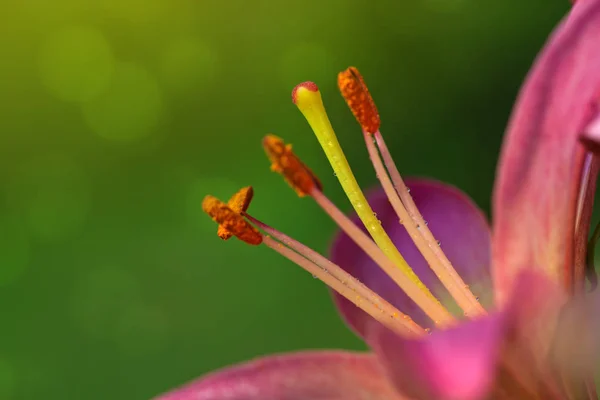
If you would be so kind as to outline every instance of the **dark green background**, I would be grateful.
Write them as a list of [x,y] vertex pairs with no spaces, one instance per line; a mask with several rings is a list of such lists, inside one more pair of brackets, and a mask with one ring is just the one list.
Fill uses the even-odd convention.
[[317,81],[340,140],[360,183],[367,187],[376,181],[359,130],[336,88],[336,73],[352,64],[360,68],[383,115],[382,129],[403,174],[440,178],[461,187],[488,211],[500,139],[518,89],[545,37],[569,8],[568,0],[112,0],[6,0],[0,13],[0,374],[0,399],[145,399],[207,371],[258,355],[307,348],[364,348],[338,319],[325,288],[310,276],[266,249],[247,246],[234,239],[224,243],[215,236],[216,227],[200,210],[201,199],[208,192],[225,199],[240,186],[252,184],[257,192],[251,213],[324,253],[335,227],[309,199],[299,199],[269,167],[259,141],[268,132],[284,137],[323,180],[325,190],[345,211],[349,207],[314,136],[289,98],[292,87],[303,80]]

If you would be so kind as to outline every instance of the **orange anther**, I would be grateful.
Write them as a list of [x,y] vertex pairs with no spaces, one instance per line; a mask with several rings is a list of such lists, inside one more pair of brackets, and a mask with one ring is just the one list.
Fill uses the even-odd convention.
[[212,219],[241,240],[252,245],[258,245],[262,243],[262,236],[260,232],[246,220],[244,218],[241,214],[234,211],[229,206],[213,196],[207,195],[202,202],[202,208]]
[[268,135],[263,138],[263,146],[268,157],[271,162],[271,168],[273,171],[281,174],[289,185],[293,188],[300,197],[303,197],[310,194],[313,189],[321,190],[322,186],[320,181],[314,174],[293,152],[290,144],[286,145],[283,140],[276,136],[272,135]]
[[[227,204],[233,211],[239,214],[246,211],[249,206],[253,196],[253,188],[250,186],[241,189],[232,196],[229,200]],[[234,234],[226,229],[223,225],[219,225],[218,229],[217,234],[221,239],[226,240],[230,239]]]
[[354,67],[350,67],[338,74],[338,86],[343,96],[352,112],[364,131],[371,134],[376,132],[380,126],[380,119],[378,111],[375,104],[363,79],[358,70]]

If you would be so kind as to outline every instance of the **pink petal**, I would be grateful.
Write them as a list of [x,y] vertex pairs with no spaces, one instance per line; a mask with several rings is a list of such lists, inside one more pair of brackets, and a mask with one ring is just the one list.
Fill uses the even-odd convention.
[[[424,338],[417,340],[410,340],[401,338],[385,328],[377,328],[372,337],[375,349],[399,391],[416,399],[439,400],[473,400],[485,398],[493,388],[500,359],[511,348],[521,350],[524,355],[531,349],[529,340],[542,338],[536,332],[545,333],[544,329],[532,331],[532,324],[538,321],[538,314],[542,315],[550,295],[554,294],[554,285],[541,276],[527,272],[521,275],[509,307],[504,311],[492,314],[476,320],[468,321],[442,331],[436,331]],[[537,382],[529,377],[536,369],[536,360],[524,356],[518,360],[519,374],[523,373],[526,380],[524,384]],[[548,344],[547,338],[552,336],[543,334],[543,343]],[[525,341],[529,347],[524,347]]]
[[[454,187],[439,182],[428,180],[408,180],[407,184],[415,202],[449,259],[466,282],[470,284],[488,282],[490,250],[489,230],[485,217],[473,202],[464,194]],[[363,252],[354,243],[348,236],[341,232],[335,238],[331,251],[332,260],[411,317],[418,323],[424,326],[431,326],[431,322],[390,278]],[[445,292],[406,232],[403,226],[398,223],[398,219],[382,189],[377,189],[366,196],[385,229],[402,254],[423,282],[439,296],[447,296]],[[334,294],[334,298],[343,317],[358,334],[365,338],[370,326],[378,323],[342,297]],[[358,225],[363,226],[355,215],[353,219]]]
[[[550,276],[555,281],[570,289],[573,285],[574,247],[573,249],[576,213],[586,150],[579,141],[580,135],[598,112],[597,103],[600,93],[600,0],[577,1],[570,14],[553,34],[538,58],[522,89],[509,126],[501,157],[494,196],[493,264],[495,283],[500,300],[504,298],[520,268],[534,266]],[[593,191],[595,186],[593,182],[587,189]],[[586,229],[580,229],[580,234],[587,235]]]
[[228,368],[201,378],[173,391],[155,398],[155,400],[326,400],[402,400],[401,396],[396,393],[391,384],[386,378],[380,364],[372,354],[324,351],[271,356]]

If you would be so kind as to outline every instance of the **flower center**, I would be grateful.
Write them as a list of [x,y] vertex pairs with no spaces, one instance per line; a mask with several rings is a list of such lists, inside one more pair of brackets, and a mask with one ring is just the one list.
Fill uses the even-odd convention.
[[[294,153],[291,146],[274,135],[267,135],[263,140],[263,146],[270,161],[272,170],[281,174],[299,196],[312,198],[337,224],[431,319],[436,326],[446,326],[454,323],[454,318],[417,276],[393,243],[369,204],[355,178],[328,118],[317,85],[310,81],[296,85],[292,93],[292,100],[303,114],[317,137],[345,193],[368,233],[362,230],[327,198],[317,177]],[[362,128],[369,155],[381,184],[400,221],[434,273],[468,318],[486,314],[484,309],[448,260],[416,206],[401,177],[381,134],[379,113],[362,77],[356,68],[351,67],[339,74],[338,83],[341,93]],[[331,261],[297,241],[249,215],[247,211],[252,194],[251,188],[245,188],[236,194],[225,204],[208,195],[202,207],[219,225],[219,236],[227,240],[233,235],[250,244],[264,244],[305,269],[389,328],[403,335],[419,335],[426,331],[405,315]],[[261,234],[255,227],[266,233]]]

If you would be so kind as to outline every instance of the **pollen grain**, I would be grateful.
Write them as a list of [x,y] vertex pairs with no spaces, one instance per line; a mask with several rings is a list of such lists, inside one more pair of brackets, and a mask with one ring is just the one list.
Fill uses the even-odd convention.
[[[232,196],[229,200],[227,204],[233,211],[239,214],[246,212],[248,208],[253,197],[253,189],[250,185],[241,189]],[[234,235],[229,230],[222,225],[219,225],[217,232],[217,234],[221,239],[226,240],[230,239]]]
[[375,133],[380,128],[380,117],[377,108],[361,75],[356,67],[350,67],[338,74],[338,87],[347,104],[364,131],[371,134]]
[[203,211],[207,213],[211,218],[225,229],[230,232],[241,240],[252,245],[258,245],[262,243],[262,234],[253,226],[239,213],[234,211],[229,206],[213,196],[207,195],[202,202]]
[[321,190],[322,186],[320,181],[316,176],[294,153],[290,144],[285,144],[282,139],[274,135],[268,135],[263,138],[262,143],[268,158],[271,162],[271,170],[282,175],[287,183],[293,188],[300,197],[310,195],[314,188]]

